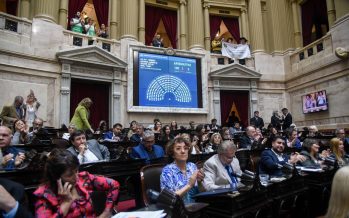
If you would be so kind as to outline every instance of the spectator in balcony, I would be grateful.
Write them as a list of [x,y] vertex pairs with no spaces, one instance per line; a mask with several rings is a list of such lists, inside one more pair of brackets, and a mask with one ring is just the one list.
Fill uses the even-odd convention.
[[[240,44],[242,45],[246,45],[248,40],[244,37],[241,37],[240,40]],[[246,63],[245,59],[239,59],[239,64],[243,65],[247,64]]]
[[96,32],[95,23],[93,19],[89,18],[88,17],[88,22],[86,26],[85,24],[85,30],[87,35],[92,37],[95,36],[96,36]]
[[221,54],[222,42],[222,40],[220,40],[218,34],[211,43],[212,51],[212,53],[219,54]]
[[76,17],[71,18],[70,22],[71,30],[74,32],[83,33],[84,26],[84,22],[82,22],[82,20],[80,16],[81,16],[80,12],[78,11],[75,16]]
[[151,45],[155,47],[164,47],[163,41],[163,37],[162,39],[160,34],[156,34],[156,35],[153,39]]
[[108,30],[106,26],[104,25],[106,24],[101,24],[100,30],[99,28],[97,35],[98,33],[98,37],[107,38],[108,36]]

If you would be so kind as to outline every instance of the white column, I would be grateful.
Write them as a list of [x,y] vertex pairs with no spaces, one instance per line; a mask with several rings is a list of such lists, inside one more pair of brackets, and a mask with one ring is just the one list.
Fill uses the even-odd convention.
[[68,125],[70,122],[70,101],[71,85],[71,81],[70,64],[64,64],[63,62],[62,67],[62,75],[61,79],[60,96],[60,109],[59,114],[60,112],[59,124],[61,125],[63,124]]

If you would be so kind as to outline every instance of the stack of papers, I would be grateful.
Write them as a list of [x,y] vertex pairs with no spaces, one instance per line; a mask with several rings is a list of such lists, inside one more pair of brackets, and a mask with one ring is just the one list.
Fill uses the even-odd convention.
[[166,213],[164,213],[164,210],[159,210],[155,211],[144,211],[126,212],[121,212],[113,216],[112,218],[151,218],[162,218],[166,216]]

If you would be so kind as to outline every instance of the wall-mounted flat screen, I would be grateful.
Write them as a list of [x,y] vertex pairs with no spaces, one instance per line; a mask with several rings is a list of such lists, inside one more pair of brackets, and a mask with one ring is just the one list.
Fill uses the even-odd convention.
[[133,100],[134,106],[157,107],[186,108],[202,108],[202,90],[201,67],[201,58],[194,58],[148,53],[138,51],[134,51],[134,68],[133,83],[134,87]]
[[303,113],[311,113],[315,112],[324,111],[328,110],[328,101],[326,93],[326,90],[320,90],[322,91],[313,92],[302,96],[303,109]]

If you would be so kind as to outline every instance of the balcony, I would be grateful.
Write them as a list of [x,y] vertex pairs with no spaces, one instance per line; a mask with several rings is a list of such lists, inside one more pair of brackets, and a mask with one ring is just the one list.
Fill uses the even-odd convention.
[[64,42],[62,47],[65,49],[67,48],[82,47],[82,46],[95,45],[99,47],[108,51],[117,56],[119,56],[120,52],[121,46],[120,42],[113,39],[109,39],[98,37],[93,37],[83,34],[70,31],[66,30],[63,31],[64,38]]
[[332,39],[331,34],[328,34],[323,37],[299,50],[295,51],[294,53],[290,55],[291,73],[287,77],[287,79],[307,73],[315,70],[330,63],[328,62],[333,60],[328,56],[333,56],[333,52]]
[[[30,21],[24,18],[21,18],[14,16],[1,12],[0,13],[0,32],[2,41],[4,41],[20,45],[27,44],[29,47],[30,43],[32,30],[32,21]],[[11,47],[8,43],[4,43],[1,47]]]
[[234,63],[238,63],[247,67],[254,70],[255,66],[253,57],[240,60],[236,59],[231,59],[227,57],[220,54],[216,54],[212,53],[210,55],[211,59],[210,60],[211,69],[214,68],[214,69],[218,67],[219,68],[223,67],[221,66],[216,66],[219,65],[226,65]]

